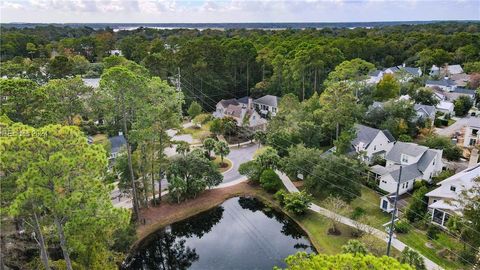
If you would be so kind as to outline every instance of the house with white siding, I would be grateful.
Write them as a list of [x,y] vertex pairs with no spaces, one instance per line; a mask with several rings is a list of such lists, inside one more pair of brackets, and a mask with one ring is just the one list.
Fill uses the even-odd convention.
[[[390,198],[396,196],[397,183],[400,182],[400,186],[398,194],[400,196],[413,189],[414,182],[424,180],[430,182],[433,176],[438,175],[442,170],[443,165],[442,158],[443,150],[431,149],[427,147],[418,145],[414,143],[396,142],[393,148],[386,154],[386,166],[376,165],[371,167],[370,170],[376,179],[379,188],[389,193],[389,195],[382,197],[380,207],[385,211],[390,211],[392,207]],[[400,165],[401,167],[401,177],[400,174]]]
[[356,137],[351,144],[352,149],[351,150],[359,154],[363,161],[367,163],[371,163],[375,156],[379,156],[383,157],[394,147],[395,139],[388,130],[381,130],[363,125],[357,123],[354,128],[356,133]]
[[255,108],[259,111],[262,116],[275,116],[278,111],[278,107],[280,102],[280,98],[276,96],[272,95],[266,95],[257,99],[253,100],[253,104]]
[[428,208],[431,215],[431,223],[446,229],[447,222],[452,215],[462,216],[463,206],[460,200],[462,192],[467,196],[478,195],[467,192],[475,186],[479,186],[480,182],[475,181],[480,175],[480,164],[476,164],[475,166],[466,169],[438,183],[438,188],[431,191],[426,194],[428,198]]

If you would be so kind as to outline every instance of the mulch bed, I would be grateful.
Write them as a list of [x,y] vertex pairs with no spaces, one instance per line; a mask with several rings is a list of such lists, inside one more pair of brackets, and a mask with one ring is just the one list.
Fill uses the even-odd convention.
[[196,198],[185,201],[178,204],[174,202],[168,202],[167,198],[163,198],[161,205],[145,209],[141,209],[140,213],[139,224],[140,224],[137,228],[137,233],[138,239],[142,239],[148,235],[165,226],[192,216],[199,213],[206,211],[222,203],[227,199],[238,196],[256,195],[261,188],[252,185],[246,182],[244,182],[233,186],[219,189],[214,189],[205,191]]

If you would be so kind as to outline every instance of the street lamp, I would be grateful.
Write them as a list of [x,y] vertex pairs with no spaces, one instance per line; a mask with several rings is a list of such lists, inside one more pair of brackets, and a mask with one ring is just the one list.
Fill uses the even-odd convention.
[[395,218],[397,209],[397,204],[399,195],[399,191],[401,179],[402,171],[402,165],[400,165],[399,174],[399,178],[398,178],[396,191],[394,203],[394,210],[392,211],[392,215],[390,227],[389,232],[389,238],[387,246],[387,250],[386,255],[388,256],[390,255],[391,243],[393,234]]

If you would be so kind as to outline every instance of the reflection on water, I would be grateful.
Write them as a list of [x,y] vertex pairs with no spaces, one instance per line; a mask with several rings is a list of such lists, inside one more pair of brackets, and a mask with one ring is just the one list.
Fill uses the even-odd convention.
[[145,240],[124,265],[122,269],[198,269],[202,270],[215,269],[272,269],[274,265],[284,266],[283,258],[298,251],[312,252],[313,248],[302,230],[290,219],[284,215],[266,207],[258,199],[241,197],[228,200],[218,207],[167,227],[158,231]]

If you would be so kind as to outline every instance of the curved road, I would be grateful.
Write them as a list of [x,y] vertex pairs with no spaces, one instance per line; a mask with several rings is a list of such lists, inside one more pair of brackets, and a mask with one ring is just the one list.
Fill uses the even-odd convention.
[[232,161],[233,165],[231,169],[227,171],[223,174],[224,178],[223,183],[227,183],[243,178],[243,177],[238,171],[240,165],[248,161],[252,160],[255,152],[258,148],[258,144],[252,143],[239,148],[235,147],[230,148],[230,154],[226,157]]
[[[235,147],[230,148],[230,152],[227,158],[231,160],[233,165],[231,169],[223,173],[224,178],[222,183],[214,188],[221,188],[234,185],[247,180],[246,177],[241,175],[238,171],[240,165],[244,163],[253,159],[254,154],[258,148],[258,144],[253,143],[246,145],[242,146],[239,148],[235,146]],[[127,194],[123,196],[119,196],[121,192],[116,188],[111,192],[112,202],[116,207],[121,207],[131,209],[132,205],[130,196]],[[163,196],[168,186],[168,183],[166,179],[162,179],[162,183]],[[156,188],[158,188],[158,183],[156,183]]]

